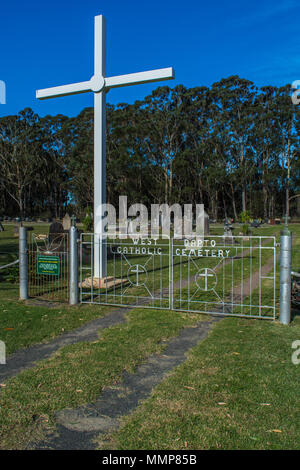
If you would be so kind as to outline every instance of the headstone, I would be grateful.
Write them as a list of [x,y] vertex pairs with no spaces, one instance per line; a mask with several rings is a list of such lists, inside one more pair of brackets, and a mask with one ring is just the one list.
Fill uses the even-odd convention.
[[231,237],[233,236],[232,229],[232,227],[228,225],[225,225],[224,228],[224,236]]
[[252,227],[256,228],[260,227],[260,223],[256,218],[251,224]]
[[224,233],[223,237],[224,243],[225,245],[229,244],[233,244],[235,243],[235,239],[233,236],[233,229],[234,229],[232,225],[231,224],[225,223],[224,226]]
[[50,243],[54,241],[54,240],[61,241],[62,237],[63,237],[64,231],[63,225],[59,222],[57,221],[53,221],[49,228],[49,241]]
[[63,226],[60,222],[56,221],[52,222],[49,228],[49,233],[55,234],[55,233],[59,234],[64,232],[64,230]]
[[71,228],[72,224],[71,218],[67,212],[63,219],[62,223],[64,231],[65,230],[69,230]]
[[208,214],[205,213],[204,218],[204,235],[209,235],[210,233],[209,222],[209,218]]

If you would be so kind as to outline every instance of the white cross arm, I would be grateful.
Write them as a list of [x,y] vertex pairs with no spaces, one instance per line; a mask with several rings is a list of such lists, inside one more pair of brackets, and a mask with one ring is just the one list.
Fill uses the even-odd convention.
[[60,86],[39,90],[36,93],[36,98],[42,100],[56,97],[60,97],[88,92],[92,91],[97,92],[101,91],[103,88],[107,89],[153,82],[167,80],[175,78],[174,68],[170,67],[169,68],[159,69],[143,72],[104,78],[100,76],[94,76],[88,81],[72,84]]
[[92,83],[90,79],[89,81],[78,83],[60,86],[39,90],[36,91],[36,98],[41,100],[55,97],[64,96],[82,93],[92,91]]
[[170,68],[158,69],[144,72],[134,73],[123,75],[111,77],[105,77],[105,88],[114,88],[119,87],[139,84],[151,82],[167,80],[175,78],[175,73],[172,67],[168,67]]

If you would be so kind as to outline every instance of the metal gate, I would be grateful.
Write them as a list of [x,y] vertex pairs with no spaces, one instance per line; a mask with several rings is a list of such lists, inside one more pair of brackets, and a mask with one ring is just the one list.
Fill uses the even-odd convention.
[[95,303],[124,306],[140,306],[170,309],[171,277],[171,260],[170,245],[168,240],[131,239],[111,240],[106,240],[107,262],[107,274],[106,281],[101,284],[94,274],[94,251],[99,251],[94,249],[94,234],[81,234],[80,243],[80,302],[85,303]]
[[179,279],[174,284],[173,309],[182,311],[245,316],[257,318],[275,318],[276,249],[275,237],[239,237],[207,236],[202,240],[173,241],[173,276]]
[[47,300],[64,302],[68,300],[69,296],[69,234],[65,233],[37,234],[32,233],[30,239],[28,250],[28,291],[29,297],[38,298],[42,300]]
[[85,303],[95,303],[119,306],[158,308],[201,313],[244,316],[255,318],[263,318],[274,319],[276,302],[275,292],[277,255],[275,237],[242,237],[208,236],[195,240],[155,240],[145,238],[106,240],[107,260],[107,279],[101,282],[94,275],[94,241],[93,234],[81,234],[80,243],[80,302]]

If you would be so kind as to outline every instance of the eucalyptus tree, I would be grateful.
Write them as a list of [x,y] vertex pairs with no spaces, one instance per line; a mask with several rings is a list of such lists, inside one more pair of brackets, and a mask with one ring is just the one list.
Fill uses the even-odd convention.
[[144,118],[141,103],[138,101],[131,105],[122,102],[116,107],[108,120],[107,135],[107,167],[108,197],[111,202],[117,203],[119,195],[127,195],[129,204],[139,201],[148,204],[149,202],[150,194],[156,185],[151,182],[149,169],[151,165],[147,158],[147,154],[145,144],[145,130],[143,127]]
[[222,136],[226,136],[226,144],[227,166],[232,168],[229,173],[234,175],[233,185],[240,188],[242,211],[247,211],[247,200],[246,195],[249,179],[249,175],[253,169],[253,164],[251,144],[251,140],[253,129],[254,99],[255,101],[256,88],[252,82],[237,76],[232,76],[213,84],[211,90],[214,102],[218,110],[218,116],[222,116],[218,123],[220,127],[219,131]]
[[61,140],[63,157],[62,161],[66,175],[66,187],[70,197],[75,205],[81,209],[85,208],[93,205],[93,172],[94,168],[93,163],[93,130],[94,116],[92,108],[84,108],[78,116],[69,118],[64,122],[61,130],[62,138]]
[[[255,99],[254,129],[252,143],[252,147],[256,170],[252,185],[252,190],[256,196],[255,210],[257,214],[260,211],[265,219],[269,217],[274,217],[275,213],[275,196],[280,187],[280,183],[278,179],[280,167],[278,159],[280,143],[280,130],[278,124],[278,113],[276,99],[278,91],[276,87],[267,86],[260,89]],[[262,198],[258,196],[262,193]]]
[[292,102],[290,94],[291,90],[289,85],[287,85],[279,88],[276,97],[277,118],[278,126],[280,133],[280,138],[281,144],[279,150],[281,165],[283,170],[282,175],[283,176],[282,181],[285,188],[285,215],[289,216],[289,204],[290,192],[291,174],[294,170],[295,164],[295,156],[297,149],[299,146],[299,138],[296,130],[297,126],[296,122],[299,118],[299,110]]
[[145,147],[146,157],[152,166],[153,170],[152,177],[163,188],[164,200],[165,203],[173,203],[174,164],[175,158],[179,156],[184,148],[185,140],[184,134],[185,124],[183,119],[186,102],[185,88],[180,85],[171,90],[168,86],[160,87],[153,91],[151,95],[146,97],[140,106],[141,112],[141,130],[144,137],[143,139]]
[[26,208],[26,193],[35,182],[46,159],[44,150],[41,145],[39,127],[39,118],[30,108],[26,108],[16,116],[8,116],[0,119],[0,161],[1,167],[0,180],[0,184],[14,201],[17,205],[20,217],[22,222],[24,217]]
[[65,142],[65,137],[64,128],[69,119],[65,115],[49,116],[40,119],[41,139],[42,145],[47,157],[47,161],[42,170],[38,176],[37,181],[40,190],[44,195],[48,210],[50,209],[51,215],[58,218],[63,216],[64,208],[67,204],[68,200],[68,182],[69,174],[66,155]]

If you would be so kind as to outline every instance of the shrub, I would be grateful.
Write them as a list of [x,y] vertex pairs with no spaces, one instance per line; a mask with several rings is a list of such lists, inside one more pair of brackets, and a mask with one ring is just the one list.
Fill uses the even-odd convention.
[[85,232],[92,232],[93,230],[93,221],[92,212],[91,208],[88,207],[86,210],[86,215],[84,219],[83,220],[83,227]]
[[244,211],[240,213],[239,216],[240,221],[244,224],[248,223],[251,219],[251,216],[249,211]]

